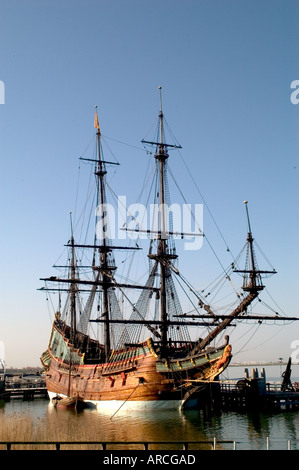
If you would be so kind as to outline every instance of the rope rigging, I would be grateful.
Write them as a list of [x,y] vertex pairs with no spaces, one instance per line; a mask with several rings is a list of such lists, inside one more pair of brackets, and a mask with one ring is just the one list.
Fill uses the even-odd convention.
[[[195,304],[183,284],[195,295],[200,308],[204,309],[213,317],[220,307],[216,310],[211,305],[228,280],[239,302],[243,295],[234,286],[230,275],[238,265],[246,248],[245,270],[249,271],[250,265],[250,251],[247,243],[235,259],[199,188],[182,155],[179,150],[180,146],[172,134],[164,117],[163,121],[176,144],[172,146],[165,145],[167,150],[177,149],[181,159],[194,185],[205,205],[228,252],[233,259],[230,268],[225,268],[207,236],[197,222],[191,209],[191,216],[199,231],[205,238],[208,245],[219,264],[222,271],[210,285],[199,292],[191,284],[176,268],[177,260],[159,258],[158,249],[161,238],[158,234],[161,229],[161,220],[155,237],[147,235],[150,240],[150,253],[152,253],[153,245],[157,245],[157,256],[148,259],[149,269],[147,281],[145,285],[146,289],[142,291],[136,303],[133,303],[120,287],[119,291],[132,308],[130,320],[144,320],[149,317],[151,300],[154,294],[150,289],[162,276],[158,271],[158,267],[165,268],[165,291],[167,295],[167,314],[170,322],[174,317],[183,316],[183,310],[175,286],[176,281],[192,305],[196,313],[200,315],[199,308]],[[143,328],[142,324],[122,326],[110,324],[111,334],[111,343],[114,348],[123,343],[135,343],[139,341]],[[154,187],[154,204],[156,208],[161,198],[159,183],[159,166],[161,162],[157,157],[155,168],[149,173],[150,158],[147,167],[137,204],[141,199],[149,185],[149,190],[146,200],[146,209],[149,205],[151,192]],[[99,192],[93,192],[89,189],[81,213],[76,222],[76,228],[82,221],[80,236],[86,242],[90,230],[93,208],[99,204]],[[79,295],[77,295],[79,317],[78,330],[86,334],[91,316],[96,294],[102,292],[96,284],[91,290],[84,309]],[[170,196],[168,174],[170,175],[184,202],[190,208],[183,193],[180,188],[173,173],[169,167],[167,154],[163,166],[163,173],[165,204],[170,207]],[[120,320],[124,318],[124,313],[120,307],[114,288],[107,288],[110,319]],[[179,325],[176,330],[172,330],[172,340],[181,341],[190,341],[190,336],[187,327]],[[116,269],[113,250],[108,250],[106,254],[108,274],[106,276],[116,283],[112,270]],[[170,233],[167,240],[165,255],[176,254],[175,237]],[[105,187],[110,191],[113,200],[122,203],[107,181],[105,176],[105,182],[102,197],[105,204],[107,200]],[[124,273],[125,265],[129,264],[128,278],[133,265],[134,253],[122,261],[122,273]],[[81,175],[81,167],[79,166],[76,194],[75,213],[78,209],[79,191]],[[158,134],[163,147],[165,140],[165,129],[158,124],[157,136]],[[170,210],[167,220],[167,230],[173,233],[173,215]],[[136,214],[126,212],[125,226],[128,220],[137,222]],[[153,323],[157,317],[158,309],[158,298],[156,294],[153,310],[154,314]],[[65,318],[69,309],[70,299],[68,295],[63,312],[63,318]],[[161,337],[158,331],[148,324],[147,327],[155,337]],[[100,270],[91,272],[96,283],[100,278]],[[139,150],[145,150],[108,137],[107,138]],[[92,267],[96,266],[95,255],[96,249],[93,253]],[[114,160],[117,161],[106,141],[105,143]],[[85,254],[83,248],[80,254],[81,263]],[[90,212],[86,212],[91,198],[92,202]],[[134,239],[135,244],[139,243],[141,234]],[[108,248],[112,244],[108,236],[106,241]],[[231,309],[235,302],[221,309]],[[209,305],[206,300],[210,295],[212,301]],[[252,257],[257,268],[255,252]],[[279,315],[264,302],[261,303]],[[246,318],[243,311],[240,315],[242,319]],[[107,228],[109,225],[109,214],[107,214]],[[91,185],[91,172],[89,178],[89,188]],[[143,221],[139,221],[139,225],[143,225]],[[265,256],[256,243],[260,252]],[[105,162],[102,162],[105,170]],[[96,246],[96,237],[94,242]]]

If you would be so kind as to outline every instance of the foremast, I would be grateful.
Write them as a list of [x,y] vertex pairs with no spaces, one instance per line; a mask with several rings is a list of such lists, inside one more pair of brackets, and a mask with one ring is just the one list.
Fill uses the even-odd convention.
[[99,207],[100,215],[101,224],[100,222],[102,245],[102,249],[98,248],[100,255],[100,264],[98,268],[102,274],[103,309],[102,316],[104,320],[104,343],[105,359],[107,363],[111,347],[110,338],[110,332],[108,290],[108,286],[111,281],[111,271],[108,267],[107,244],[107,240],[105,230],[105,216],[104,212],[106,203],[104,185],[104,178],[107,173],[105,169],[101,153],[101,135],[97,113],[97,106],[95,112],[95,121],[94,125],[96,129],[97,143],[97,169],[94,174],[98,177],[98,185],[97,210]]
[[70,335],[71,343],[74,344],[76,336],[77,326],[76,303],[77,287],[75,282],[76,276],[76,260],[75,253],[74,240],[72,228],[72,220],[71,223],[71,238],[70,242],[71,248],[71,256],[70,273],[70,277],[73,282],[71,283],[70,288],[70,300],[71,322],[71,331]]
[[[101,146],[101,135],[96,106],[95,113],[94,127],[96,128],[97,154],[95,159],[86,158],[80,157],[80,159],[95,163],[96,167],[94,173],[97,179],[96,216],[101,222],[96,224],[95,236],[93,245],[81,245],[75,243],[72,230],[70,242],[66,246],[71,247],[70,271],[69,278],[64,279],[53,276],[49,278],[41,278],[41,280],[69,284],[70,306],[70,317],[71,323],[70,328],[72,344],[76,343],[76,338],[78,327],[77,322],[76,299],[79,290],[77,285],[89,285],[92,289],[90,295],[90,310],[92,306],[95,292],[100,286],[102,294],[102,305],[101,320],[104,324],[104,357],[101,358],[107,362],[109,358],[111,349],[110,324],[109,289],[115,285],[113,278],[113,272],[116,268],[114,263],[110,260],[109,256],[115,247],[111,246],[108,239],[109,235],[107,216],[106,212],[107,208],[105,188],[106,163],[119,165],[118,163],[110,162],[105,162],[102,157]],[[77,265],[76,266],[75,247],[86,248],[92,248],[94,252],[92,264],[92,268],[94,272],[94,278],[92,281],[79,279],[76,275]],[[46,290],[56,290],[51,288],[46,288]],[[97,262],[96,252],[99,256]],[[59,291],[64,289],[58,288]]]

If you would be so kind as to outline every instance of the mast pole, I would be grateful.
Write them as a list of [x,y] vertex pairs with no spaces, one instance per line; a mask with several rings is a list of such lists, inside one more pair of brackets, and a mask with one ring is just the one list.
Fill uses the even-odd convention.
[[[103,247],[107,247],[107,243],[105,231],[105,223],[104,216],[105,204],[104,179],[106,172],[103,166],[101,155],[101,135],[97,113],[97,105],[95,108],[95,124],[97,139],[97,170],[95,173],[99,180],[98,193],[98,198],[97,203],[99,208],[100,205],[101,229],[102,241]],[[108,269],[107,256],[107,250],[99,250],[100,254],[100,268],[102,273],[103,305],[104,330],[105,359],[107,362],[110,354],[110,326],[108,294],[108,284],[110,280],[105,273]]]
[[[161,86],[159,86],[160,98],[160,110],[159,114],[160,130],[158,152],[154,157],[159,161],[160,181],[160,198],[161,220],[161,231],[160,240],[158,248],[158,252],[159,256],[165,257],[166,253],[166,242],[165,205],[165,187],[164,176],[165,162],[168,157],[163,140],[163,116],[162,105]],[[166,288],[166,268],[164,263],[160,261],[161,281],[160,287],[161,303],[161,342],[162,354],[166,347],[168,338],[167,337],[168,330],[167,321],[168,320],[167,315]]]
[[[248,201],[244,201],[246,212],[248,227],[247,242],[248,242],[251,267],[249,275],[250,279],[249,285],[246,290],[250,289],[254,290],[257,286],[257,278],[261,279],[260,278],[260,274],[259,274],[256,269],[254,255],[253,242],[253,238],[251,228],[249,215],[248,208]],[[260,281],[260,285],[259,288],[261,289],[262,288],[262,284]]]
[[[72,282],[70,288],[71,311],[71,342],[74,343],[75,339],[77,325],[76,324],[76,293],[77,289],[76,284]],[[70,212],[71,226],[71,268],[70,277],[73,282],[74,281],[76,272],[76,267],[75,252],[73,232],[72,221],[72,215]]]

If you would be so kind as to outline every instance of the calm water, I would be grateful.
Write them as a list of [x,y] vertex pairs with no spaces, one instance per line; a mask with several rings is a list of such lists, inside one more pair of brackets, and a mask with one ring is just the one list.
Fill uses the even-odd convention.
[[[28,435],[27,440],[34,438],[34,432],[44,440],[54,440],[119,441],[167,441],[210,440],[214,438],[218,441],[227,440],[236,440],[238,450],[265,450],[268,436],[271,450],[287,450],[289,440],[293,449],[299,449],[299,412],[262,413],[258,412],[252,413],[220,412],[209,416],[201,411],[191,411],[180,413],[179,411],[135,412],[118,411],[113,418],[114,410],[102,412],[96,409],[88,409],[78,412],[71,410],[55,409],[47,399],[38,399],[28,402],[18,399],[14,399],[0,407],[0,426],[7,422],[7,418],[14,416],[14,423],[16,436],[19,432],[18,427],[28,417],[33,424]],[[229,377],[237,376],[239,371],[230,368]],[[231,449],[233,444],[225,445],[219,444],[220,448]],[[293,382],[298,379],[292,376]]]

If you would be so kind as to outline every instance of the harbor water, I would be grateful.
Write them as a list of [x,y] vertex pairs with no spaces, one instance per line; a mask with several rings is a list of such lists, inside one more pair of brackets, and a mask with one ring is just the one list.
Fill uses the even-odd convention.
[[[299,450],[299,411],[291,411],[283,410],[271,413],[258,410],[252,410],[244,412],[220,411],[210,413],[203,410],[177,411],[143,411],[103,410],[92,408],[79,411],[55,408],[49,400],[42,398],[36,398],[30,401],[24,401],[20,399],[12,399],[8,402],[2,402],[0,408],[0,441],[8,440],[35,441],[55,441],[140,442],[210,441],[214,439],[217,444],[217,449],[232,450],[234,445],[223,441],[235,441],[236,450],[289,450]],[[230,367],[227,374],[230,379],[241,376],[245,369]],[[163,447],[153,445],[152,449],[172,450],[169,444]],[[266,371],[268,380],[275,379],[269,367]],[[207,449],[212,448],[207,443],[198,448]],[[295,375],[292,380],[299,381],[295,370]],[[276,367],[275,373],[279,381],[279,374]],[[115,448],[126,449],[124,445]]]

